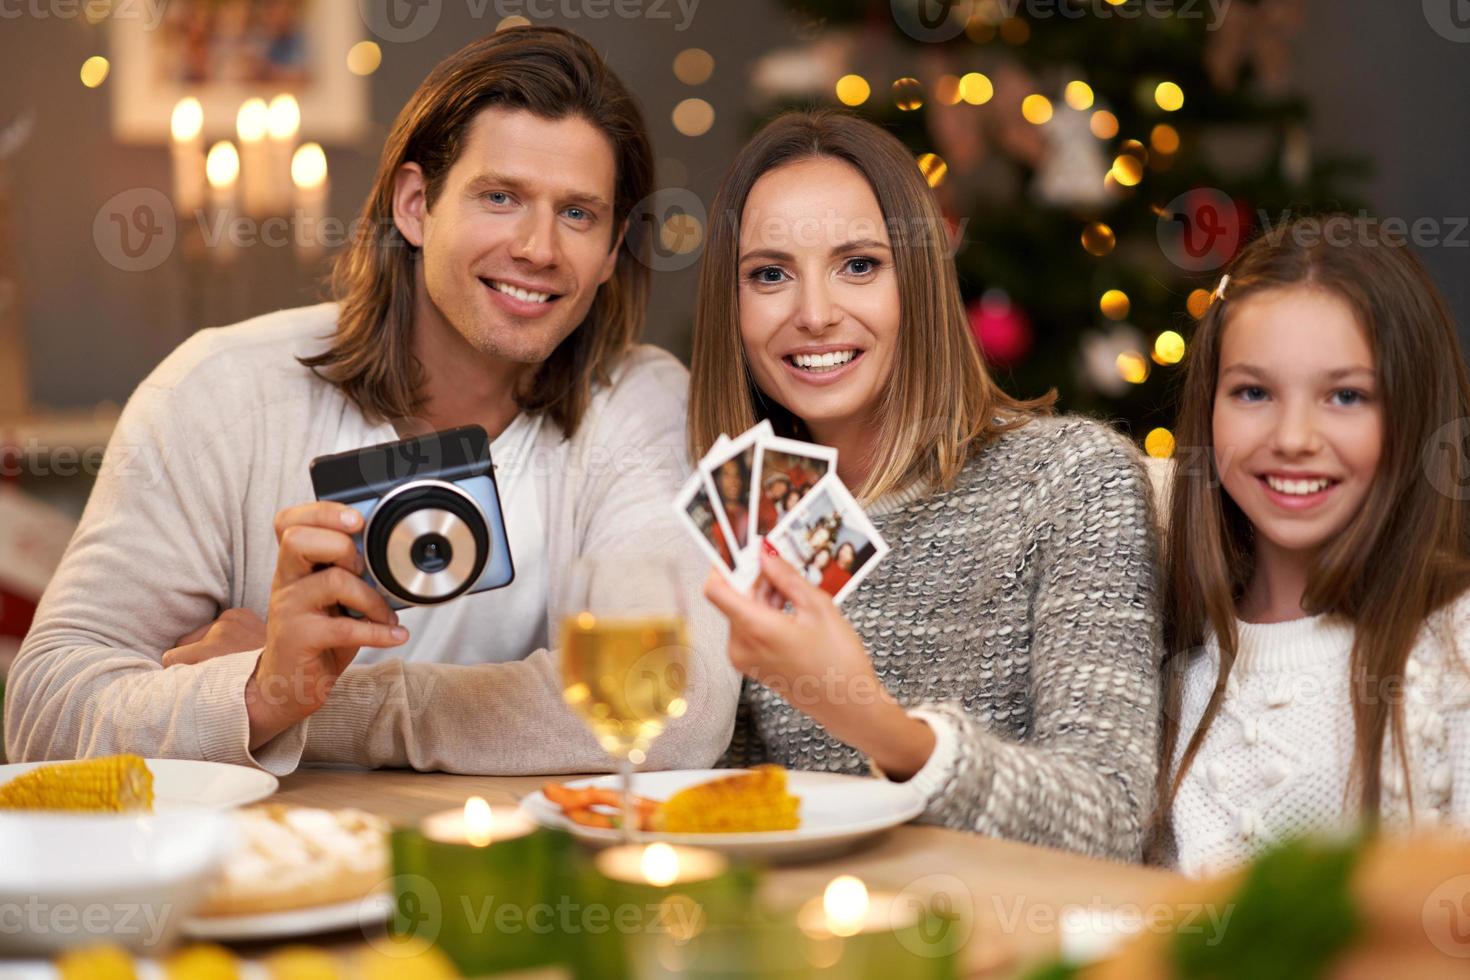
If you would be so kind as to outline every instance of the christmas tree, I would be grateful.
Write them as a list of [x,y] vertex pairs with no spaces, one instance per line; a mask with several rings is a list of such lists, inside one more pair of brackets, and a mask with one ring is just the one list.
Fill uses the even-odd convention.
[[1222,266],[1261,226],[1289,215],[1357,207],[1340,186],[1365,170],[1359,161],[1314,158],[1306,132],[1307,105],[1290,91],[1288,43],[1305,16],[1301,0],[786,0],[799,33],[796,47],[770,52],[756,65],[752,83],[761,103],[755,125],[787,109],[825,103],[845,105],[890,129],[910,147],[949,219],[973,330],[1000,384],[1021,397],[1058,389],[1061,408],[1119,422],[1155,456],[1173,453],[1171,394],[1194,324],[1207,307]]

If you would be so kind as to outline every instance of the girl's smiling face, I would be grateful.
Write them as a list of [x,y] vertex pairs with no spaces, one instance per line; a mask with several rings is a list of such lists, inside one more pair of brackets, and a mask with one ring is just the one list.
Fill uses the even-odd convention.
[[1214,456],[1224,489],[1255,527],[1258,550],[1263,542],[1289,553],[1313,554],[1344,529],[1362,505],[1376,473],[1383,446],[1383,418],[1374,357],[1367,331],[1344,300],[1322,288],[1281,287],[1247,296],[1231,309],[1222,335],[1213,416]]

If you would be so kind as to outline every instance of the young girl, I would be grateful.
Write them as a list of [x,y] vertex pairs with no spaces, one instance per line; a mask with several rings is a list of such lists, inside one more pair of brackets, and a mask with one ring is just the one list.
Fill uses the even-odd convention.
[[728,762],[861,774],[907,781],[926,802],[929,822],[1128,860],[1140,855],[1156,778],[1160,636],[1153,528],[1144,476],[1132,445],[1102,424],[1047,416],[1048,401],[1016,402],[992,383],[969,333],[943,217],[910,152],[887,131],[843,112],[795,113],[772,122],[739,153],[718,191],[703,259],[691,376],[690,443],[696,459],[719,437],[768,418],[777,433],[838,448],[837,470],[893,550],[837,607],[827,591],[767,553],[758,595],[744,595],[714,575],[705,593],[731,620],[730,658],[748,677]]
[[1291,836],[1380,823],[1399,827],[1448,821],[1470,827],[1470,681],[1461,655],[1470,648],[1470,530],[1464,451],[1470,416],[1470,385],[1452,319],[1428,276],[1407,248],[1343,217],[1301,220],[1251,244],[1231,264],[1193,341],[1184,384],[1177,444],[1202,448],[1198,460],[1181,459],[1174,483],[1167,547],[1166,759],[1172,760],[1161,781],[1161,856],[1193,875],[1237,866],[1271,843]]

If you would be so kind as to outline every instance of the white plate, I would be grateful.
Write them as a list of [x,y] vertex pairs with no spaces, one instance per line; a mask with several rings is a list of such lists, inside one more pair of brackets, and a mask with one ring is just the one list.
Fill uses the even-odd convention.
[[[910,787],[880,779],[819,772],[793,771],[788,773],[788,791],[801,799],[799,828],[793,831],[728,834],[637,834],[638,841],[653,840],[707,847],[745,858],[775,861],[798,861],[825,857],[844,850],[860,840],[916,818],[925,808],[924,802]],[[632,791],[637,795],[662,800],[687,787],[732,774],[740,770],[684,770],[635,774]],[[566,829],[585,840],[612,843],[621,841],[620,831],[586,827],[572,823],[538,790],[521,800],[521,807],[540,824]],[[620,777],[613,775],[572,781],[571,787],[597,786],[617,789]]]
[[383,925],[393,909],[393,896],[386,892],[378,892],[362,898],[334,904],[272,913],[224,917],[191,917],[183,923],[183,933],[194,939],[214,941],[239,941],[287,938],[355,928],[375,931]]
[[[201,761],[169,759],[146,759],[146,763],[154,778],[154,813],[186,809],[230,809],[260,800],[274,793],[280,784],[276,777],[264,771],[228,764]],[[0,784],[39,766],[57,764],[49,762],[11,764],[0,766]]]

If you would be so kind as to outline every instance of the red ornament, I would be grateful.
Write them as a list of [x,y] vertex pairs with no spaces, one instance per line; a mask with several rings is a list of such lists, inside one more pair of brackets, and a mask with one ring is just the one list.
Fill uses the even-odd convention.
[[970,328],[988,363],[1003,367],[1019,363],[1029,352],[1032,345],[1032,331],[1028,320],[1003,291],[990,289],[981,297],[972,301],[967,308]]

